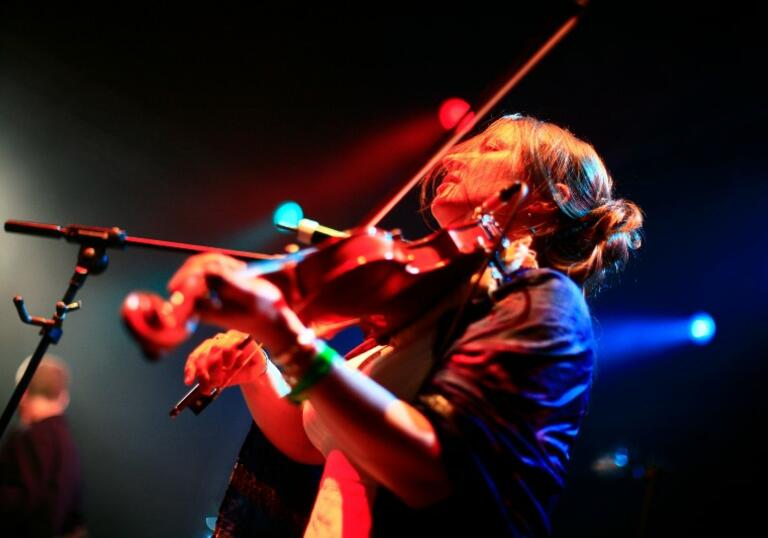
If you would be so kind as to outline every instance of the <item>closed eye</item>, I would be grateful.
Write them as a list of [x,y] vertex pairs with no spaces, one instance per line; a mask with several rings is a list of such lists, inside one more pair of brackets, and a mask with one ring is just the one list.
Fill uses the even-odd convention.
[[481,151],[485,153],[490,152],[501,151],[503,148],[501,144],[497,141],[492,139],[484,140],[480,147]]

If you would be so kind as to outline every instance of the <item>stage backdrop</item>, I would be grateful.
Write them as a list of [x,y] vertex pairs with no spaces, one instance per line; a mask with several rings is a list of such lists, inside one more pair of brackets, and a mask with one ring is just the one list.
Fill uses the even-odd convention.
[[[333,227],[350,228],[423,163],[442,138],[436,114],[442,99],[459,96],[476,105],[563,17],[557,1],[536,11],[458,12],[410,18],[390,16],[344,18],[316,13],[199,13],[195,23],[183,24],[148,14],[118,17],[6,12],[0,19],[0,218],[121,227],[135,235],[278,253],[290,238],[271,228],[271,212],[284,199],[301,203],[307,215]],[[620,194],[638,202],[647,215],[645,246],[616,286],[591,302],[602,343],[629,327],[637,345],[613,346],[601,353],[591,409],[573,456],[571,482],[555,517],[555,536],[681,535],[728,529],[731,536],[760,520],[749,487],[761,486],[764,451],[755,439],[765,420],[766,297],[766,104],[756,74],[764,68],[765,46],[750,14],[733,8],[670,13],[667,6],[643,4],[633,13],[596,2],[570,36],[507,97],[493,116],[519,111],[564,125],[596,146],[617,180]],[[187,353],[215,329],[207,328],[156,365],[144,360],[122,326],[117,312],[126,293],[142,288],[164,294],[165,282],[185,259],[182,255],[132,250],[112,252],[109,270],[89,280],[80,294],[84,309],[69,316],[61,343],[51,350],[72,365],[71,420],[84,463],[88,526],[93,536],[205,536],[204,517],[214,515],[250,419],[236,389],[228,391],[201,415],[169,419],[168,410],[185,391],[180,372]],[[6,403],[17,366],[37,345],[36,331],[18,321],[10,297],[23,294],[32,315],[50,315],[73,269],[77,248],[65,242],[0,233],[0,394]],[[663,340],[664,327],[699,311],[709,311],[718,325],[710,346]],[[411,201],[384,225],[402,227],[415,236],[427,230]]]

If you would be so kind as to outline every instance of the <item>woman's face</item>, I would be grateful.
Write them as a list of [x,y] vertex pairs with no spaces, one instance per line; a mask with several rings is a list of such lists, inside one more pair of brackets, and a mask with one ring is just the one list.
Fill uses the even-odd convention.
[[441,162],[445,175],[435,191],[435,196],[431,204],[431,212],[442,227],[458,224],[470,218],[473,210],[491,196],[514,182],[522,178],[522,165],[518,147],[506,143],[497,135],[482,133],[481,134],[455,147]]

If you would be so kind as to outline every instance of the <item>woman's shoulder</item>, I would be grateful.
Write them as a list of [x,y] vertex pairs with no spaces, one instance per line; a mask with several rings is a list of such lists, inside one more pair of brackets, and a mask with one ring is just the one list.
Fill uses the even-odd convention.
[[511,275],[508,281],[497,289],[492,296],[493,302],[502,305],[517,293],[523,293],[532,294],[560,302],[565,301],[586,305],[583,289],[567,275],[560,271],[550,268],[531,268],[520,270]]
[[582,290],[579,285],[562,272],[549,268],[537,268],[520,271],[514,275],[507,284],[499,288],[493,296],[492,318],[515,320],[515,325],[529,332],[538,334],[544,330],[561,334],[569,333],[589,335],[592,331],[591,315]]

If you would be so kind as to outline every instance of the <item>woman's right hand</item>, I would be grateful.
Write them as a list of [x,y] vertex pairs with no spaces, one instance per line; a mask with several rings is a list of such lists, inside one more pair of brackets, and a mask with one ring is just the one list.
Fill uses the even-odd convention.
[[184,383],[190,385],[197,379],[202,390],[207,393],[216,388],[222,389],[228,386],[253,383],[266,372],[268,359],[261,347],[248,334],[234,330],[230,330],[225,333],[220,333],[215,336],[204,341],[188,356],[184,371]]

